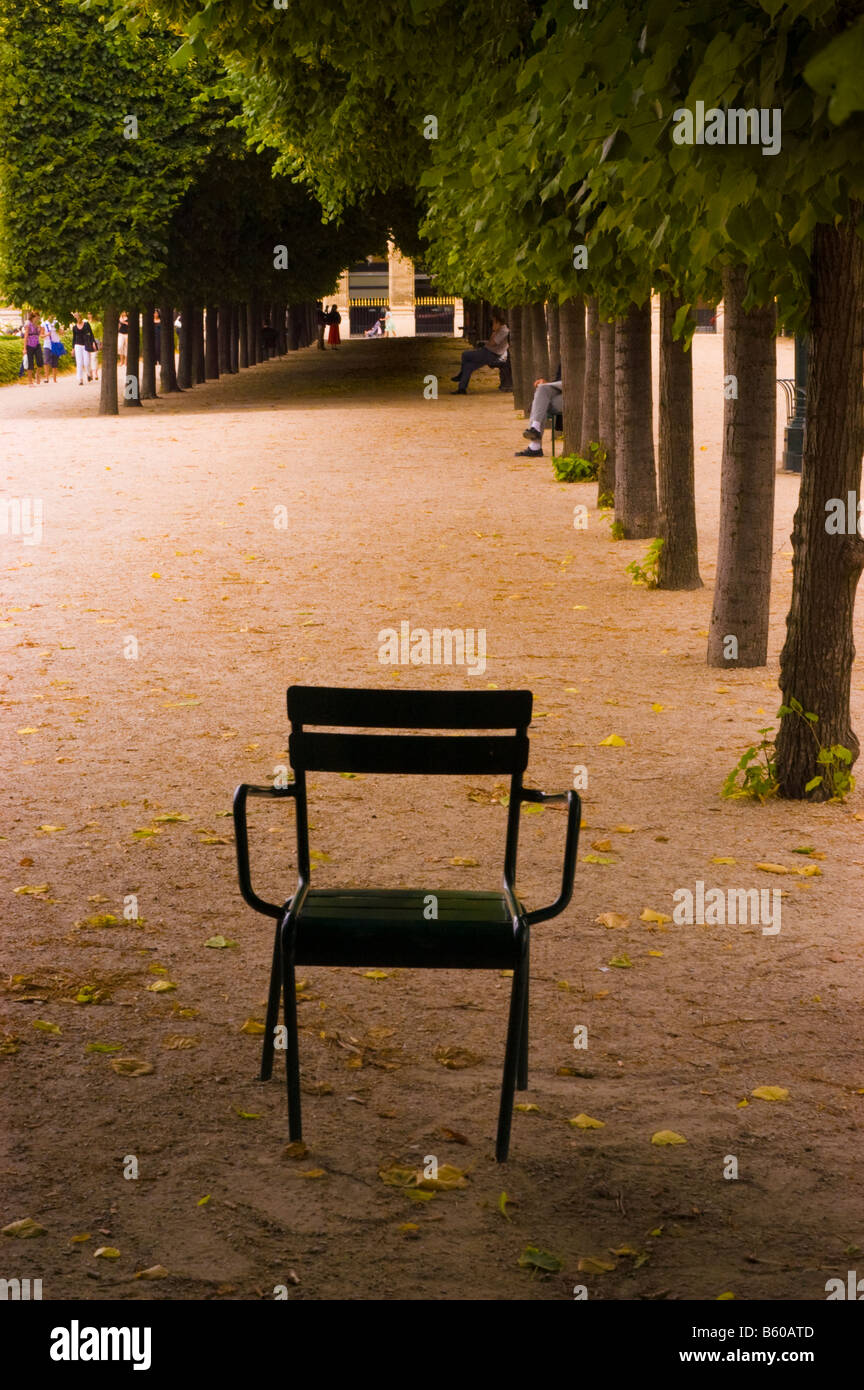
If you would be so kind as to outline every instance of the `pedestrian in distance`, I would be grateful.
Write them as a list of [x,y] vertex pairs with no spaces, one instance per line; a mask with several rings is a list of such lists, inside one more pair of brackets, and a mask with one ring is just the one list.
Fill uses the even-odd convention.
[[53,374],[53,381],[57,383],[57,363],[64,350],[57,320],[45,319],[43,323],[42,347],[44,367],[44,384],[48,384]]
[[75,322],[72,332],[78,384],[83,385],[86,372],[88,382],[92,379],[91,361],[96,352],[96,342],[90,322],[80,312],[75,314]]
[[118,364],[125,364],[127,359],[127,350],[129,326],[128,317],[128,313],[124,310],[120,315],[118,325],[117,356]]
[[333,304],[327,315],[327,321],[329,325],[328,340],[331,348],[338,348],[341,340],[339,326],[341,323],[341,316],[335,304]]
[[325,337],[328,325],[328,316],[320,302],[316,311],[317,335],[317,346],[319,350],[325,350]]
[[31,310],[24,326],[23,336],[24,340],[24,353],[26,357],[30,387],[36,385],[38,380],[38,371],[43,367],[44,362],[41,344],[43,333],[40,322],[40,316],[35,310]]

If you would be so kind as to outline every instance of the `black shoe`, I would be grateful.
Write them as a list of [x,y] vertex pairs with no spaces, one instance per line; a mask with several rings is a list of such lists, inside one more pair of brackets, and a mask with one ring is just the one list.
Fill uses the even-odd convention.
[[463,388],[459,388],[449,393],[456,395],[467,395],[467,390]]
[[453,376],[451,378],[452,381],[457,382],[460,380],[461,373]]
[[527,449],[515,452],[514,456],[519,457],[539,458],[544,456],[542,449],[531,449]]
[[533,427],[530,427],[523,431],[523,437],[531,440],[538,441],[542,441],[542,434]]

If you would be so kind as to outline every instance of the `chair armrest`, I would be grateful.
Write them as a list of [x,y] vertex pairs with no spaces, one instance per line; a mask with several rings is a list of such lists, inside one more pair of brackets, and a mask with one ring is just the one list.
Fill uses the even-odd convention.
[[529,925],[544,921],[560,914],[568,905],[572,896],[578,847],[579,832],[581,820],[581,801],[577,792],[571,790],[565,793],[549,794],[530,789],[522,789],[521,800],[533,803],[567,803],[568,810],[561,892],[556,901],[549,906],[526,913],[524,919]]
[[281,906],[269,903],[258,896],[252,888],[250,868],[246,814],[247,796],[282,798],[296,796],[296,790],[293,784],[283,788],[268,786],[263,787],[240,783],[235,792],[233,803],[233,814],[235,830],[235,845],[240,891],[247,904],[260,913],[279,919],[284,915],[286,905]]

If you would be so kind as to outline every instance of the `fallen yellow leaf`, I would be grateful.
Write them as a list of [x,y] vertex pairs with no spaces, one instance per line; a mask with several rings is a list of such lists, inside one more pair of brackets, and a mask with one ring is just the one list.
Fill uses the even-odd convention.
[[604,926],[609,929],[624,928],[630,925],[630,919],[624,915],[614,912],[607,912],[599,915],[595,920],[596,923]]
[[579,1273],[600,1274],[606,1272],[611,1272],[615,1270],[616,1266],[615,1262],[604,1261],[596,1257],[588,1256],[580,1258],[577,1264],[577,1269]]

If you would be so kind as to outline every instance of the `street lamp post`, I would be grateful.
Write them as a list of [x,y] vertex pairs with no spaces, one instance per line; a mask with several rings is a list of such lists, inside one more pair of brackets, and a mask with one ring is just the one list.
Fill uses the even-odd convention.
[[800,474],[802,467],[803,447],[806,422],[806,395],[808,360],[808,337],[796,335],[794,342],[795,398],[795,413],[786,425],[782,466],[784,471]]

